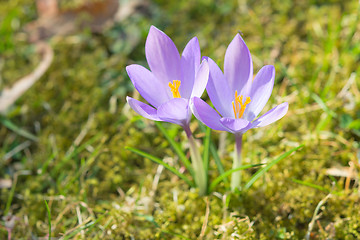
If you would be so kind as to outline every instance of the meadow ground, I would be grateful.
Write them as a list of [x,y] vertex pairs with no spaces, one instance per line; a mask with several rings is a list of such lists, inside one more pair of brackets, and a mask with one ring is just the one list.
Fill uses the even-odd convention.
[[[54,59],[49,69],[0,119],[0,180],[11,184],[0,188],[0,216],[14,215],[18,218],[12,232],[13,239],[47,239],[50,225],[52,239],[197,239],[302,239],[308,235],[309,239],[360,239],[360,187],[359,183],[360,135],[360,6],[357,0],[255,1],[213,1],[209,0],[183,1],[154,0],[125,19],[94,35],[88,28],[66,36],[57,36],[47,40],[54,50]],[[255,73],[265,64],[274,64],[276,71],[275,86],[266,110],[284,101],[289,102],[289,111],[283,119],[265,128],[253,129],[245,134],[243,150],[244,164],[266,163],[292,148],[304,144],[302,148],[279,162],[259,178],[249,189],[234,194],[226,190],[227,182],[219,184],[209,196],[201,197],[182,180],[162,167],[124,148],[135,147],[162,159],[178,169],[182,167],[178,156],[154,122],[138,116],[125,102],[126,95],[139,98],[124,68],[133,62],[146,66],[144,46],[150,25],[156,26],[170,36],[181,51],[193,36],[198,36],[203,56],[209,56],[222,66],[226,48],[236,33],[240,31],[252,54]],[[33,70],[40,61],[33,44],[27,42],[23,30],[26,24],[36,19],[35,1],[25,0],[0,0],[0,89],[10,85]],[[211,136],[225,169],[231,169],[234,142],[233,135],[213,131]],[[161,124],[188,155],[186,136],[178,125]],[[203,142],[205,134],[194,117],[191,126],[199,142]],[[214,158],[211,154],[209,169],[210,179],[214,179],[219,175]],[[83,3],[75,1],[62,1],[62,9],[71,9]],[[243,183],[248,182],[257,169],[243,170]],[[0,228],[0,239],[7,239],[4,218]],[[50,224],[45,200],[50,210]]]

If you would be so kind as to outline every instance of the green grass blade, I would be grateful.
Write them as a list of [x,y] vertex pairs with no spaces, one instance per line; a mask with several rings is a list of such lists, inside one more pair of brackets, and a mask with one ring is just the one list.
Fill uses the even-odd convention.
[[16,175],[15,174],[14,179],[12,183],[12,186],[10,191],[9,196],[7,200],[6,206],[4,212],[4,216],[8,215],[8,213],[10,209],[11,205],[15,192],[15,187],[16,189],[18,175]]
[[342,194],[341,192],[336,191],[332,191],[329,189],[319,185],[311,183],[296,179],[292,179],[293,182],[309,187],[319,190],[324,192],[333,194],[339,196],[343,195]]
[[43,176],[46,172],[47,174],[48,167],[51,162],[57,157],[57,154],[56,153],[52,153],[44,163],[42,167],[41,173]]
[[249,189],[253,184],[258,179],[262,176],[273,166],[288,156],[292,153],[296,151],[304,146],[304,144],[301,145],[290,150],[281,155],[274,160],[272,161],[263,168],[257,171],[247,183],[244,188],[245,189]]
[[181,161],[193,177],[195,176],[194,173],[191,163],[186,156],[180,147],[170,136],[167,131],[162,125],[160,122],[155,122],[155,123],[158,128],[163,134],[168,141],[179,157]]
[[97,221],[92,221],[80,227],[74,231],[70,233],[62,238],[60,239],[63,240],[73,239],[74,236],[83,230],[88,230],[88,231],[94,227],[96,223],[97,223],[105,216],[101,216],[101,217],[96,220]]
[[250,164],[248,165],[244,165],[238,168],[229,170],[225,172],[215,179],[211,184],[209,188],[209,192],[212,192],[217,185],[224,179],[230,175],[234,172],[247,169],[249,168],[256,167],[263,165],[264,164]]
[[[225,171],[220,158],[218,154],[217,150],[214,143],[211,140],[210,145],[210,150],[211,154],[213,157],[218,170],[220,175],[224,174],[225,172]],[[226,183],[228,183],[227,177],[222,180]]]
[[144,152],[140,150],[130,147],[125,147],[125,149],[129,150],[141,156],[149,159],[154,162],[162,165],[167,169],[182,179],[192,187],[195,187],[194,183],[191,181],[184,175],[177,170],[161,160],[161,159]]
[[322,110],[332,117],[337,117],[337,114],[328,107],[325,103],[319,96],[314,93],[311,93],[311,96],[316,103],[322,108]]
[[309,187],[317,189],[328,193],[329,191],[330,193],[329,189],[326,188],[315,184],[311,183],[296,179],[292,179],[293,182]]
[[209,163],[209,156],[210,148],[211,132],[211,128],[207,127],[206,130],[204,142],[204,146],[203,159],[205,172],[206,174],[208,173]]
[[156,228],[160,228],[160,225],[156,222],[154,217],[152,215],[148,215],[137,213],[134,214],[137,216],[143,218],[147,221],[153,224]]
[[64,186],[64,189],[68,189],[84,172],[88,168],[89,168],[91,164],[93,164],[100,153],[103,145],[103,143],[101,143],[91,154],[84,163],[80,167],[79,165],[79,169],[70,179]]
[[17,126],[8,119],[3,116],[0,116],[0,123],[2,124],[9,129],[14,132],[21,136],[31,140],[34,141],[38,141],[38,138],[34,135],[23,129]]
[[97,134],[81,145],[74,148],[74,150],[66,154],[62,161],[57,164],[51,171],[51,173],[52,175],[57,174],[62,170],[65,165],[66,164],[75,156],[81,152],[87,147],[92,144],[96,141],[101,137],[101,134]]
[[[220,175],[224,174],[225,171],[219,156],[217,152],[217,150],[213,141],[209,137],[209,148],[210,152],[213,157],[218,170]],[[199,122],[199,126],[202,131],[205,131],[205,125]],[[227,177],[222,180],[226,183],[228,183]]]
[[48,239],[50,240],[51,238],[51,213],[50,209],[46,200],[44,200],[46,208],[48,215],[48,222],[49,228]]

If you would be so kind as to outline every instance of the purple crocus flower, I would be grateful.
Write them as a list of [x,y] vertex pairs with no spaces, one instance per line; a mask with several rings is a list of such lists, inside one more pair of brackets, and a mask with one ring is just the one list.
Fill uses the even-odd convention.
[[142,96],[150,105],[144,103],[127,96],[127,101],[133,110],[142,116],[152,120],[170,122],[182,126],[185,131],[189,141],[190,154],[192,159],[191,163],[195,173],[194,178],[196,184],[199,188],[199,194],[204,196],[207,192],[207,175],[198,149],[189,127],[189,124],[192,114],[189,108],[189,100],[193,97],[200,97],[204,91],[208,81],[209,75],[209,68],[207,60],[203,60],[200,64],[201,58],[199,43],[196,37],[192,38],[186,46],[181,57],[173,41],[164,33],[155,27],[151,25],[146,42],[145,49],[146,58],[151,71],[139,65],[134,64],[126,67],[127,72],[131,80],[135,87]]
[[[241,166],[241,156],[242,134],[251,129],[265,126],[278,120],[284,116],[288,110],[288,103],[285,102],[275,107],[260,117],[255,119],[264,107],[270,96],[274,85],[275,71],[274,66],[269,65],[262,67],[253,80],[253,67],[250,52],[245,43],[238,33],[228,47],[225,55],[224,64],[224,74],[213,60],[207,58],[209,66],[210,72],[209,80],[206,88],[210,99],[217,111],[216,111],[205,102],[197,97],[191,98],[191,109],[196,117],[207,126],[215,130],[227,131],[235,134],[236,142],[236,152],[234,160],[233,169]],[[240,183],[240,177],[237,179],[232,179],[232,189],[236,188]],[[237,178],[238,172],[233,174],[233,178]]]
[[189,135],[188,125],[192,114],[189,108],[189,99],[192,97],[200,97],[205,89],[209,75],[209,69],[206,59],[200,63],[201,59],[200,49],[198,39],[195,37],[189,41],[184,50],[181,57],[174,43],[166,34],[155,27],[151,25],[145,47],[146,58],[151,71],[139,65],[135,64],[126,67],[127,72],[131,80],[135,87],[145,100],[153,106],[141,102],[130,97],[127,97],[127,101],[133,110],[142,116],[149,119],[157,121],[162,121],[174,123],[182,126]]
[[277,121],[285,115],[288,109],[288,103],[285,102],[275,107],[254,121],[266,104],[271,94],[273,88],[275,75],[275,68],[271,65],[263,66],[253,80],[253,68],[251,56],[249,50],[240,35],[238,33],[228,47],[225,55],[224,68],[224,75],[213,59],[207,58],[210,70],[210,75],[208,84],[206,88],[210,99],[212,103],[220,115],[204,101],[197,97],[192,98],[192,109],[194,114],[199,120],[212,129],[226,131],[237,134],[241,134],[252,128],[262,127]]

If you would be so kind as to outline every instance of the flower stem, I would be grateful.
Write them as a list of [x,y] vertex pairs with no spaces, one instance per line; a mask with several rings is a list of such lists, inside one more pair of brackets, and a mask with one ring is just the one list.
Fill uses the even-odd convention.
[[[242,145],[242,134],[235,134],[235,143],[234,156],[232,169],[235,169],[241,167],[242,163],[241,155]],[[231,182],[231,189],[233,192],[240,187],[241,181],[241,171],[237,171],[232,173]]]
[[199,150],[197,146],[194,138],[191,132],[189,127],[184,127],[184,129],[187,135],[189,142],[189,148],[191,157],[191,161],[194,171],[194,175],[196,176],[193,176],[196,184],[199,189],[199,195],[203,196],[207,194],[207,174],[205,171],[204,164],[201,157]]

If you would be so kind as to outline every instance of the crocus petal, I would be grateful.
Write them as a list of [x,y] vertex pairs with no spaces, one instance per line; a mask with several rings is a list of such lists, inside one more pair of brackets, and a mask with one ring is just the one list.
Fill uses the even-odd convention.
[[158,118],[156,109],[144,103],[127,96],[126,99],[131,108],[140,115],[151,120],[160,121],[161,121],[160,118]]
[[133,84],[143,98],[156,108],[164,102],[168,101],[172,97],[170,94],[164,86],[150,71],[143,67],[139,65],[133,64],[134,65],[126,66],[126,70]]
[[194,36],[188,43],[184,49],[181,59],[181,70],[182,74],[181,85],[179,89],[182,98],[190,98],[191,93],[194,85],[195,77],[196,72],[200,65],[200,60],[201,56],[199,43],[198,39]]
[[253,127],[259,128],[257,127],[263,127],[268,125],[280,119],[287,113],[288,109],[288,103],[286,102],[283,103],[275,107],[257,119],[252,123]]
[[193,97],[190,101],[190,107],[195,117],[207,126],[215,130],[226,131],[227,131],[227,129],[223,127],[221,123],[220,122],[221,116],[211,107],[205,102],[201,99],[197,97]]
[[157,113],[159,118],[164,121],[173,123],[178,124],[182,126],[186,125],[190,122],[191,112],[188,105],[189,101],[189,100],[182,98],[174,98],[167,102],[166,102],[159,106]]
[[207,92],[211,101],[218,112],[224,117],[234,117],[232,106],[233,97],[235,92],[231,92],[228,83],[225,78],[222,72],[218,66],[211,58],[205,57],[207,59],[210,73],[208,83],[206,87]]
[[262,67],[256,76],[252,84],[250,98],[251,96],[251,101],[248,105],[246,109],[245,115],[244,115],[247,120],[252,121],[261,111],[263,109],[269,98],[273,89],[274,82],[275,76],[275,68],[271,64],[266,66]]
[[145,52],[148,64],[151,70],[156,77],[166,85],[174,80],[181,80],[180,57],[178,50],[173,42],[166,34],[155,27],[151,25],[149,32],[146,42],[145,47]]
[[239,133],[239,132],[243,133],[248,130],[249,125],[250,127],[250,122],[244,119],[225,118],[221,118],[220,121],[223,126],[227,129],[227,131],[234,133]]
[[202,64],[200,66],[199,70],[197,71],[191,96],[192,97],[196,96],[197,97],[201,97],[201,96],[203,93],[207,84],[209,77],[209,67],[207,61],[208,60],[203,60]]
[[249,96],[249,94],[252,80],[253,70],[252,58],[251,57],[250,52],[246,45],[244,41],[238,33],[229,45],[226,51],[224,62],[224,73],[230,87],[230,90],[235,93],[235,90],[237,90],[239,95]]

